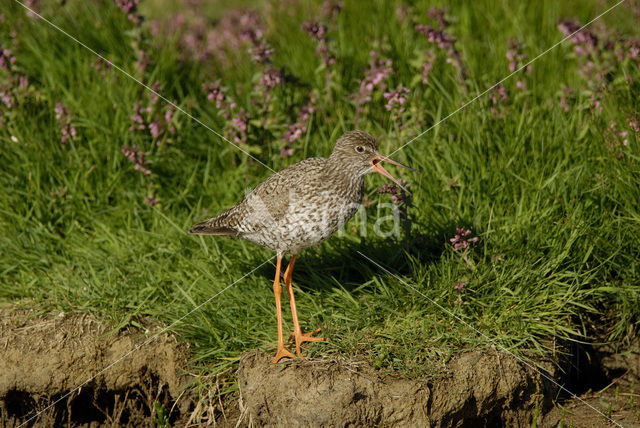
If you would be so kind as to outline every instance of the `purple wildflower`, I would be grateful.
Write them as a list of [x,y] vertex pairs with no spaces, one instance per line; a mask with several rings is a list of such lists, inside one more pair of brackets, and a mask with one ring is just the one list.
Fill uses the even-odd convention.
[[144,117],[145,111],[139,103],[136,103],[133,108],[133,113],[130,117],[130,119],[133,123],[128,130],[132,131],[138,130],[142,130],[146,129]]
[[0,47],[0,69],[4,69],[6,71],[11,71],[11,69],[16,60],[16,57],[12,55],[10,50],[3,47]]
[[359,106],[365,105],[371,101],[374,90],[378,87],[383,91],[387,88],[383,82],[393,73],[392,62],[390,59],[382,60],[378,56],[373,50],[370,53],[372,60],[369,71],[365,77],[361,82],[358,93],[351,95]]
[[495,115],[497,112],[497,108],[500,102],[504,102],[508,100],[508,95],[505,88],[501,85],[503,84],[499,84],[490,91],[488,95],[490,102],[490,109],[491,113]]
[[131,147],[125,145],[121,147],[121,151],[134,165],[134,169],[141,172],[146,176],[150,176],[151,172],[148,168],[145,167],[145,155],[137,146]]
[[274,88],[279,85],[282,81],[282,75],[280,71],[273,68],[268,68],[263,74],[260,78],[260,83],[265,89],[269,90]]
[[631,115],[627,117],[629,128],[637,134],[640,134],[640,126],[638,118]]
[[383,95],[387,102],[385,108],[389,111],[395,110],[398,115],[405,111],[404,105],[407,100],[407,94],[409,94],[409,89],[405,87],[401,86],[396,89],[389,92],[385,92]]
[[[387,185],[380,186],[377,190],[378,193],[383,194],[391,194],[392,202],[397,205],[401,204],[406,201],[407,195],[404,190],[395,184],[385,184]],[[406,180],[401,179],[400,183],[403,187],[406,183]]]
[[432,7],[426,13],[428,17],[436,21],[441,29],[447,28],[450,24],[445,17],[445,10],[436,7]]
[[324,16],[328,19],[332,21],[336,21],[338,16],[344,7],[344,3],[340,1],[330,0],[326,0],[322,5],[322,11]]
[[327,32],[327,26],[316,21],[308,21],[303,23],[302,29],[308,33],[318,44],[316,48],[316,56],[321,58],[325,67],[329,67],[335,63],[335,59],[329,52]]
[[[523,66],[526,60],[526,55],[522,51],[522,47],[517,41],[513,39],[508,39],[508,46],[506,56],[509,62],[508,69],[513,73],[518,69]],[[517,89],[526,90],[526,81],[523,79],[517,81],[516,85]],[[530,64],[525,67],[523,71],[527,73],[530,73],[532,69]]]
[[274,49],[269,46],[264,40],[260,40],[249,50],[249,54],[250,53],[254,62],[258,64],[265,64],[269,63],[274,52]]
[[145,201],[148,205],[152,207],[156,205],[157,203],[157,202],[156,198],[152,195],[153,196],[145,196]]
[[0,100],[3,103],[10,109],[13,107],[13,99],[11,94],[10,89],[7,85],[4,85],[0,86]]
[[429,84],[428,83],[428,79],[429,73],[433,68],[433,63],[428,61],[423,63],[422,70],[422,83],[425,85]]
[[573,20],[566,19],[559,21],[557,28],[561,32],[567,37],[577,31],[570,39],[574,46],[574,52],[579,56],[587,56],[594,51],[598,42],[598,38],[590,31],[586,29],[578,31],[581,27],[580,22]]
[[459,281],[454,284],[454,288],[459,292],[461,292],[465,291],[465,285],[468,283],[465,281]]
[[151,63],[151,62],[147,54],[144,50],[140,49],[139,51],[138,49],[138,58],[136,62],[136,66],[141,73],[145,73],[145,72],[147,68]]
[[127,14],[127,17],[134,25],[138,26],[142,20],[142,16],[137,12],[137,7],[140,0],[115,0],[117,5],[123,12]]
[[612,153],[616,152],[616,157],[621,159],[624,155],[624,153],[621,149],[628,146],[628,137],[629,133],[625,130],[619,130],[617,124],[612,119],[609,123],[609,126],[605,135],[605,141],[606,141],[608,150]]
[[571,88],[565,88],[560,98],[559,105],[565,113],[568,113],[570,108],[568,101],[568,100],[571,96],[573,92]]
[[211,102],[215,102],[216,108],[221,109],[225,107],[224,101],[226,97],[223,91],[220,87],[220,79],[212,83],[207,83],[203,84],[203,88],[208,92],[207,97]]
[[[315,108],[311,102],[310,102],[302,106],[298,115],[297,122],[290,125],[283,135],[284,140],[290,143],[295,141],[299,139],[307,130],[306,124],[311,115],[315,112]],[[281,156],[285,155],[289,155],[289,156],[293,154],[293,149],[289,149],[287,145],[287,151],[281,151]]]
[[156,140],[160,135],[162,130],[160,121],[157,120],[150,123],[149,122],[148,128],[153,139]]
[[231,119],[231,124],[232,128],[230,133],[232,138],[234,142],[239,143],[245,143],[247,139],[247,131],[249,118],[245,111],[241,110],[236,116]]
[[62,103],[56,102],[54,110],[56,118],[59,123],[61,127],[61,142],[64,143],[72,138],[76,137],[77,133],[76,129],[71,124],[71,119],[67,109]]
[[[28,18],[33,19],[37,18],[36,12],[37,13],[39,13],[40,9],[40,8],[39,4],[37,0],[25,0],[23,4],[31,10],[27,10],[26,14]],[[30,11],[33,10],[34,12]]]
[[453,245],[455,251],[459,251],[461,249],[465,249],[469,247],[473,243],[477,242],[479,239],[478,237],[466,238],[472,233],[470,229],[465,230],[462,228],[456,228],[456,235],[449,240]]
[[400,2],[396,8],[395,12],[397,20],[401,22],[403,22],[408,17],[409,13],[409,6],[404,2]]

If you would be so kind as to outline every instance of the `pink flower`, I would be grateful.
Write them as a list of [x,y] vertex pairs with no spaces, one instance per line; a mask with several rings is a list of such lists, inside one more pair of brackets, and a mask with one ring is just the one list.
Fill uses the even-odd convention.
[[335,59],[329,52],[327,32],[328,31],[326,25],[318,23],[317,21],[307,21],[302,24],[302,29],[308,33],[318,44],[316,48],[316,55],[322,59],[324,66],[329,67],[335,63]]
[[424,62],[422,68],[422,83],[425,85],[429,84],[428,83],[428,77],[429,73],[433,68],[433,63],[431,62]]
[[473,243],[477,242],[479,239],[478,237],[466,238],[472,233],[468,228],[465,232],[464,228],[456,228],[456,235],[449,240],[453,245],[455,251],[459,251],[460,249],[464,249],[468,247]]
[[16,57],[12,55],[10,50],[3,47],[0,47],[0,69],[4,69],[6,71],[11,71],[12,66],[16,61]]
[[71,119],[68,112],[67,108],[60,102],[56,102],[54,110],[56,118],[59,123],[61,127],[61,142],[65,143],[69,140],[77,136],[77,132],[75,128],[71,124]]
[[151,172],[148,168],[145,167],[145,163],[144,154],[137,146],[131,147],[124,145],[121,149],[122,153],[134,164],[134,169],[141,172],[146,176],[150,176]]
[[409,94],[409,89],[405,87],[401,86],[397,89],[389,92],[385,92],[383,95],[386,100],[387,98],[387,103],[385,107],[388,111],[397,110],[397,113],[401,113],[405,111],[404,105],[407,100],[406,94]]
[[322,5],[322,11],[324,16],[332,21],[335,21],[340,13],[344,7],[344,3],[340,1],[326,0]]
[[376,87],[380,86],[381,90],[384,90],[387,86],[382,83],[393,73],[392,62],[390,59],[384,60],[380,59],[374,51],[371,51],[370,55],[372,59],[369,72],[361,82],[358,93],[352,95],[351,97],[361,106],[370,102],[373,92]]
[[282,81],[282,76],[279,70],[272,68],[270,68],[264,72],[260,79],[260,84],[268,90],[272,89],[279,85]]

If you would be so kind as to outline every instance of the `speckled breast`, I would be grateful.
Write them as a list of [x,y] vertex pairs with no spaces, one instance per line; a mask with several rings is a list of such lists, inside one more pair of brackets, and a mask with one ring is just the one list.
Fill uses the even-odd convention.
[[364,191],[362,178],[356,182],[338,189],[334,188],[329,189],[317,188],[309,192],[292,191],[289,196],[287,213],[281,218],[273,221],[272,226],[264,229],[261,233],[243,237],[280,253],[296,254],[304,249],[317,244],[327,239],[352,217],[357,211],[361,203]]

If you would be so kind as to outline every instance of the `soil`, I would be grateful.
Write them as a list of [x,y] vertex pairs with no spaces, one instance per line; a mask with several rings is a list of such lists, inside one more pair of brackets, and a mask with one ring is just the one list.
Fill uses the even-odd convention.
[[[105,324],[88,315],[67,315],[63,313],[40,317],[27,310],[0,309],[0,426],[12,426],[27,422],[40,426],[79,425],[85,426],[114,425],[155,426],[155,421],[163,418],[173,423],[182,420],[193,406],[192,398],[183,394],[183,388],[190,378],[183,375],[187,352],[186,346],[168,334],[161,334],[140,349],[130,352],[154,334],[146,335],[132,327],[113,333],[108,332]],[[121,362],[117,360],[129,353]],[[91,379],[81,387],[76,386]],[[36,418],[36,411],[43,411]]]
[[187,384],[194,378],[185,374],[190,350],[174,336],[131,328],[110,332],[104,323],[89,315],[77,314],[35,315],[32,311],[0,307],[0,426],[78,426],[197,426],[206,424],[224,427],[265,426],[378,426],[465,427],[609,427],[613,425],[589,406],[593,406],[624,426],[640,426],[640,352],[636,342],[625,354],[609,348],[575,350],[576,358],[569,360],[564,375],[549,362],[543,364],[549,376],[560,380],[570,390],[579,394],[578,398],[568,398],[540,374],[507,354],[491,349],[468,351],[453,357],[436,377],[412,379],[382,373],[366,363],[337,358],[294,360],[272,366],[271,355],[259,350],[243,354],[237,370],[238,393],[227,394],[222,400],[215,389],[197,392]]

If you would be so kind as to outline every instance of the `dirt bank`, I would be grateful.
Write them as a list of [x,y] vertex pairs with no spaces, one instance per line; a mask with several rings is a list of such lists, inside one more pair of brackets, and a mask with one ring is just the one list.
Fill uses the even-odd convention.
[[383,375],[366,364],[334,359],[299,361],[272,367],[271,356],[261,352],[248,353],[241,361],[238,373],[241,401],[249,422],[261,426],[276,426],[288,424],[299,426],[405,426],[409,427],[492,426],[529,427],[536,411],[543,413],[552,407],[553,388],[536,372],[509,356],[491,349],[467,352],[453,358],[435,380],[415,380]]
[[[186,416],[193,405],[188,395],[182,394],[182,388],[189,379],[183,375],[187,348],[170,335],[162,334],[141,348],[120,359],[152,336],[130,327],[115,333],[108,333],[105,324],[88,315],[51,314],[41,318],[26,310],[0,309],[0,426],[10,426],[24,422],[36,412],[44,409],[55,401],[60,400],[31,421],[39,426],[114,424],[145,426],[152,425],[155,420],[179,421]],[[78,384],[97,376],[79,389]]]
[[[624,353],[609,347],[572,349],[573,356],[562,363],[564,370],[553,370],[554,364],[546,364],[549,374],[579,396],[574,398],[564,394],[534,370],[510,356],[492,349],[473,350],[454,357],[432,378],[409,379],[384,374],[364,362],[325,358],[289,361],[272,368],[270,352],[250,351],[241,358],[237,373],[239,393],[230,393],[220,400],[217,389],[196,392],[184,386],[192,379],[184,375],[190,350],[172,335],[161,334],[144,346],[139,346],[155,334],[131,328],[109,333],[105,324],[90,315],[50,314],[37,317],[33,312],[0,307],[0,427],[18,426],[39,411],[47,408],[28,424],[38,426],[198,426],[206,424],[222,427],[271,426],[419,426],[444,427],[530,427],[535,419],[538,427],[614,427],[596,409],[624,426],[640,426],[640,353],[637,340],[626,344]],[[91,378],[81,389],[76,386]]]

